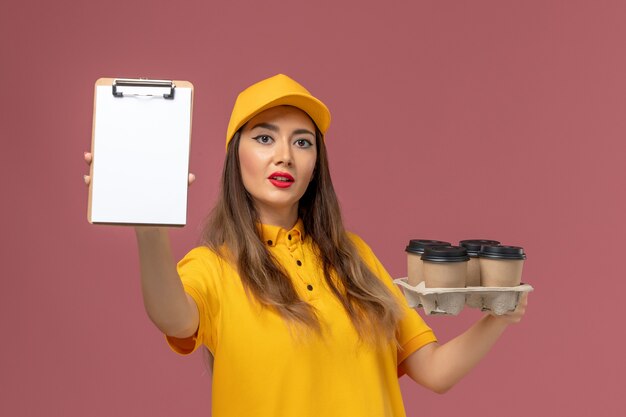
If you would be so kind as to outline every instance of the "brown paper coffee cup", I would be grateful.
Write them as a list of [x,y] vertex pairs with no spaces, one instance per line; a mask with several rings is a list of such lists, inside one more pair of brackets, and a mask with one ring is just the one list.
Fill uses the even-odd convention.
[[459,246],[464,247],[467,251],[470,258],[468,266],[468,276],[466,284],[469,287],[481,286],[481,276],[480,263],[478,259],[481,248],[486,245],[493,246],[499,246],[500,242],[499,241],[484,239],[468,239],[459,241]]
[[422,257],[424,265],[424,279],[426,287],[431,288],[462,288],[466,286],[467,274],[467,265],[470,258],[464,248],[453,246],[435,246],[426,248]]
[[479,255],[482,286],[489,287],[511,287],[520,285],[522,276],[523,265],[526,258],[523,248],[515,246],[483,246]]
[[465,284],[467,275],[467,262],[452,262],[448,263],[438,262],[428,262],[424,261],[424,276],[425,286],[428,288],[462,288],[466,286]]
[[480,267],[479,258],[475,257],[470,257],[467,267],[467,277],[466,286],[468,287],[481,286],[481,271]]
[[489,287],[511,287],[520,285],[524,260],[491,259],[489,258],[479,258],[480,264],[482,286]]
[[419,239],[411,239],[405,250],[407,253],[407,267],[408,283],[412,286],[416,286],[424,280],[423,275],[423,264],[421,257],[426,247],[431,246],[450,246],[449,242],[435,240]]
[[421,259],[421,255],[413,253],[407,253],[407,261],[408,279],[408,283],[412,286],[416,286],[423,281],[423,263]]

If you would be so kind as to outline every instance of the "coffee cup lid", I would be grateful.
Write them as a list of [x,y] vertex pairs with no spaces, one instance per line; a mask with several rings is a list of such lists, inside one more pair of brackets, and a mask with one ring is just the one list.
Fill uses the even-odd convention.
[[494,259],[504,259],[521,260],[526,259],[526,255],[522,247],[501,245],[502,246],[496,246],[484,245],[479,253],[479,257],[489,258]]
[[421,256],[422,261],[437,262],[458,262],[469,261],[470,258],[465,248],[458,246],[453,246],[429,246],[425,248],[422,257]]
[[470,239],[468,240],[463,240],[459,242],[459,246],[466,248],[469,256],[473,257],[477,257],[483,245],[489,245],[496,246],[501,245],[499,241],[492,240],[478,239]]
[[409,243],[405,250],[407,252],[419,254],[423,253],[425,248],[429,246],[449,246],[452,244],[449,242],[435,240],[417,239],[412,239]]

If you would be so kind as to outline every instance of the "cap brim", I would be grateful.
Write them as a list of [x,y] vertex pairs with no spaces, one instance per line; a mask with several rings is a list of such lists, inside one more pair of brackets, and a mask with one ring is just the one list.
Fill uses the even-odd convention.
[[275,107],[283,105],[289,105],[300,109],[308,114],[322,134],[325,134],[330,124],[331,117],[329,109],[319,100],[309,95],[294,93],[277,98],[267,103],[243,119],[238,125],[234,126],[227,139],[229,141],[236,132],[250,120],[257,115],[266,110]]

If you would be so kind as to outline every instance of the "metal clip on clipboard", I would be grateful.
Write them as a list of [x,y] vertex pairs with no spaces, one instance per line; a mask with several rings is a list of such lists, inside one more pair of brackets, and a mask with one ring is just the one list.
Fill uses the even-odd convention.
[[112,84],[112,93],[114,97],[135,96],[163,96],[164,99],[173,99],[176,86],[173,81],[163,80],[135,79],[115,79]]

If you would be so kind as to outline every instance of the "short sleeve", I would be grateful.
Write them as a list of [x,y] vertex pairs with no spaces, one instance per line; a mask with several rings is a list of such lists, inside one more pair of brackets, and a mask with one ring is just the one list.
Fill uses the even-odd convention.
[[400,348],[398,351],[397,361],[398,365],[414,352],[418,350],[425,345],[437,341],[436,337],[430,327],[426,324],[417,311],[409,306],[405,297],[401,291],[393,282],[392,278],[367,244],[361,238],[354,234],[350,233],[349,235],[366,264],[388,287],[397,298],[404,313],[398,325],[397,332],[397,337]]
[[219,287],[215,282],[221,275],[220,269],[221,261],[218,256],[207,247],[199,247],[190,251],[177,265],[177,270],[183,285],[185,292],[191,296],[195,302],[199,313],[199,325],[196,334],[188,338],[181,339],[165,335],[171,349],[175,352],[184,355],[192,353],[200,346],[205,343],[211,352],[215,352],[216,336],[216,325],[220,309],[219,294]]

